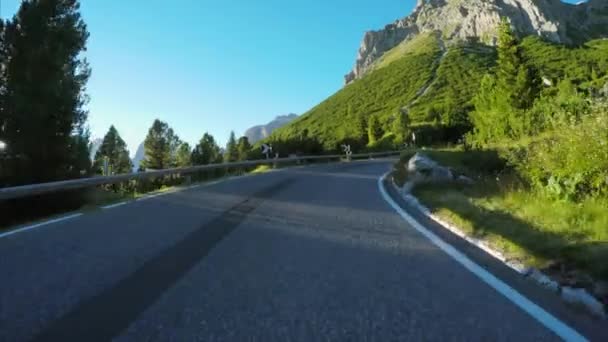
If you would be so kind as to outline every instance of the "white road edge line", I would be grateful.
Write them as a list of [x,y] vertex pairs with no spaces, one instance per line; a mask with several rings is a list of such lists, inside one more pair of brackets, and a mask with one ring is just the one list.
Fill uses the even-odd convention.
[[55,219],[50,220],[31,225],[19,228],[0,234],[0,238],[2,238],[15,234],[38,228],[42,226],[69,220],[84,215],[81,213],[75,213],[77,214],[73,214]]
[[388,194],[384,187],[383,182],[384,178],[388,176],[389,172],[378,178],[378,187],[381,194],[385,201],[409,224],[452,258],[463,266],[468,270],[520,308],[538,321],[565,341],[588,341],[585,337],[531,301],[514,289],[474,262],[455,248],[424,227],[411,216],[402,209]]
[[109,205],[103,206],[100,208],[105,210],[114,208],[119,207],[125,205],[129,203],[128,201],[124,201],[122,202],[121,202]]

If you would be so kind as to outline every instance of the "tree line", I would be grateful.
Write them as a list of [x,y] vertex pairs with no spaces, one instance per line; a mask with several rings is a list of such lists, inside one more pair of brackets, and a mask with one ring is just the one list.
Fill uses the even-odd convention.
[[[126,145],[115,127],[111,126],[92,161],[90,159],[90,134],[87,127],[87,102],[86,85],[92,71],[84,55],[89,36],[89,32],[80,12],[80,2],[76,0],[23,0],[15,15],[7,20],[0,20],[0,186],[4,187],[85,177],[105,171],[112,174],[131,172],[133,167]],[[182,141],[167,123],[156,119],[149,130],[145,142],[145,157],[141,167],[145,169],[161,169],[247,159],[251,154],[251,146],[245,136],[237,140],[233,132],[223,153],[210,133],[205,133],[196,146],[192,147]]]
[[[191,147],[189,143],[183,142],[170,126],[166,122],[156,119],[150,128],[144,141],[144,157],[137,171],[169,169],[226,162],[233,162],[246,160],[252,157],[252,146],[244,135],[237,140],[235,133],[231,132],[225,149],[221,149],[212,135],[206,132],[195,146]],[[126,144],[114,126],[111,126],[103,139],[101,144],[94,157],[93,168],[95,173],[103,174],[105,170],[109,174],[122,174],[132,172],[133,166]]]

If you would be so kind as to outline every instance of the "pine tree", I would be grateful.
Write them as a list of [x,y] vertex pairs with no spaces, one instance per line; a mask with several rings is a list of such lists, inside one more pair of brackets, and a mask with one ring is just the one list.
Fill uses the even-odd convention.
[[474,126],[474,134],[468,137],[471,143],[482,144],[507,138],[518,138],[535,130],[532,126],[528,113],[540,91],[539,78],[535,69],[527,65],[522,57],[518,42],[507,19],[503,18],[499,26],[498,53],[498,63],[495,75],[486,75],[481,83],[480,90],[473,100],[476,109],[470,114],[470,121]]
[[362,145],[366,145],[369,142],[368,137],[368,133],[367,124],[365,118],[363,114],[356,114],[355,119],[354,117],[355,123],[355,137],[359,140]]
[[193,165],[205,165],[214,163],[218,163],[222,161],[222,157],[220,149],[212,135],[208,133],[205,133],[199,142],[195,147],[192,153],[192,157],[191,158]]
[[167,132],[167,140],[169,143],[169,154],[170,158],[169,167],[174,167],[172,168],[178,167],[178,155],[179,149],[183,143],[179,137],[172,128],[169,128]]
[[383,132],[378,119],[375,115],[371,115],[369,120],[368,127],[368,145],[372,146],[376,144],[376,143],[382,136]]
[[525,63],[523,59],[518,42],[507,19],[503,17],[499,29],[498,50],[497,88],[497,92],[508,100],[508,105],[515,111],[529,109],[532,105],[540,90],[539,78],[535,69]]
[[157,119],[156,119],[149,130],[144,143],[145,157],[142,163],[143,169],[152,169],[157,170],[169,168],[172,166],[172,144],[175,144],[174,135],[172,129],[169,128],[168,124]]
[[233,130],[230,134],[229,139],[226,146],[226,153],[224,157],[224,161],[229,162],[234,162],[238,160],[238,148],[236,139],[234,131]]
[[238,149],[238,159],[239,161],[243,161],[248,159],[252,149],[252,147],[247,137],[245,136],[244,136],[240,138],[239,137],[237,151]]
[[129,173],[132,171],[133,165],[129,156],[129,152],[126,147],[126,144],[113,125],[112,125],[104,137],[101,145],[95,154],[93,166],[96,173],[102,174],[104,167],[104,161],[107,157],[110,174],[120,174]]
[[8,173],[12,175],[14,184],[42,182],[76,177],[89,172],[86,168],[88,157],[84,158],[83,148],[88,145],[88,136],[85,128],[87,117],[85,88],[90,72],[89,66],[82,56],[89,34],[79,12],[79,0],[23,0],[15,17],[6,23],[3,36],[3,81],[1,94],[2,138],[9,147],[13,162]]
[[175,166],[179,168],[187,167],[192,165],[191,156],[192,152],[189,144],[185,142],[183,142],[179,147],[177,150],[176,157],[176,164]]
[[474,127],[474,135],[468,137],[469,143],[476,145],[483,145],[495,139],[501,139],[505,137],[507,125],[504,112],[500,108],[505,106],[506,102],[503,97],[497,95],[496,77],[492,75],[487,74],[482,79],[478,94],[474,97],[473,102],[475,107],[474,111],[470,113],[470,119]]
[[399,145],[406,141],[410,134],[410,130],[409,126],[410,124],[408,112],[405,110],[399,110],[394,119],[392,127],[393,134],[395,135],[395,140]]

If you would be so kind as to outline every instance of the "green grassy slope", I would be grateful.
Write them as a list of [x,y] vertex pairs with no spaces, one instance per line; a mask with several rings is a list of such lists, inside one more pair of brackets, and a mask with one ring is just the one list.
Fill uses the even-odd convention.
[[[468,112],[472,110],[472,98],[477,93],[481,79],[496,64],[496,53],[494,48],[479,44],[450,47],[447,54],[442,57],[441,41],[437,35],[425,34],[399,45],[380,58],[366,76],[346,86],[292,123],[274,132],[270,141],[295,141],[305,132],[319,141],[326,150],[333,150],[342,140],[364,140],[356,118],[377,115],[385,133],[390,133],[392,120],[401,108],[408,107],[412,126],[450,125],[454,117],[467,119]],[[608,78],[608,40],[592,40],[578,49],[546,42],[536,37],[527,37],[521,42],[525,60],[539,70],[541,75],[556,82],[567,77],[572,79],[581,90],[602,88]],[[424,95],[418,93],[431,83]]]
[[410,116],[414,122],[431,122],[435,119],[432,114],[437,115],[437,119],[447,112],[460,112],[469,110],[472,106],[471,101],[478,89],[483,76],[495,63],[496,53],[494,48],[480,45],[460,46],[450,48],[438,69],[436,79],[425,95],[420,98],[410,111]]
[[[606,76],[608,69],[608,40],[596,40],[590,41],[579,48],[569,48],[565,46],[544,41],[537,37],[530,36],[522,40],[522,49],[525,60],[541,72],[541,75],[548,78],[554,82],[561,79],[569,78],[574,82],[581,85],[581,88],[585,89],[591,86],[596,86],[603,85],[601,78]],[[592,79],[595,75],[597,79]]]
[[289,125],[275,131],[272,136],[273,139],[286,140],[296,137],[306,128],[309,136],[314,136],[321,141],[326,148],[330,149],[335,147],[336,143],[343,139],[356,137],[357,133],[355,125],[357,115],[362,114],[368,116],[373,114],[378,116],[383,125],[387,125],[391,117],[401,108],[410,102],[431,76],[433,63],[441,54],[438,38],[433,35],[424,35],[411,42],[417,47],[399,46],[404,52],[403,58],[398,59],[378,65],[375,70],[364,77],[345,87]]

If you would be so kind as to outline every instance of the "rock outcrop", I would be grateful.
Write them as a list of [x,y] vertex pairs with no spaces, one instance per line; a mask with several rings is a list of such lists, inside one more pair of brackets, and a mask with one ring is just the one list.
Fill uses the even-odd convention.
[[90,159],[93,161],[98,150],[102,144],[103,143],[103,139],[101,138],[95,138],[97,139],[93,139],[90,144],[90,150],[89,148],[90,154]]
[[142,142],[138,147],[134,156],[132,159],[133,167],[133,171],[136,172],[139,170],[139,167],[145,156],[144,142]]
[[407,175],[407,180],[402,189],[402,193],[409,193],[415,186],[428,183],[455,183],[465,185],[471,185],[475,182],[470,178],[464,175],[459,175],[452,169],[441,165],[424,154],[417,153],[412,157],[410,158],[406,167]]
[[286,125],[298,117],[298,114],[293,114],[282,115],[278,116],[272,121],[266,124],[253,127],[247,130],[244,135],[248,138],[249,142],[252,144],[267,137],[275,130]]
[[589,39],[608,36],[608,0],[591,0],[575,5],[564,3],[559,0],[418,0],[418,4],[412,14],[391,24],[387,25],[384,29],[365,33],[354,68],[345,78],[347,84],[365,74],[375,62],[386,52],[420,33],[429,32],[440,32],[447,44],[465,41],[481,42],[491,45],[496,43],[496,29],[502,17],[506,17],[519,35],[537,35],[554,42],[566,44],[577,44]]

